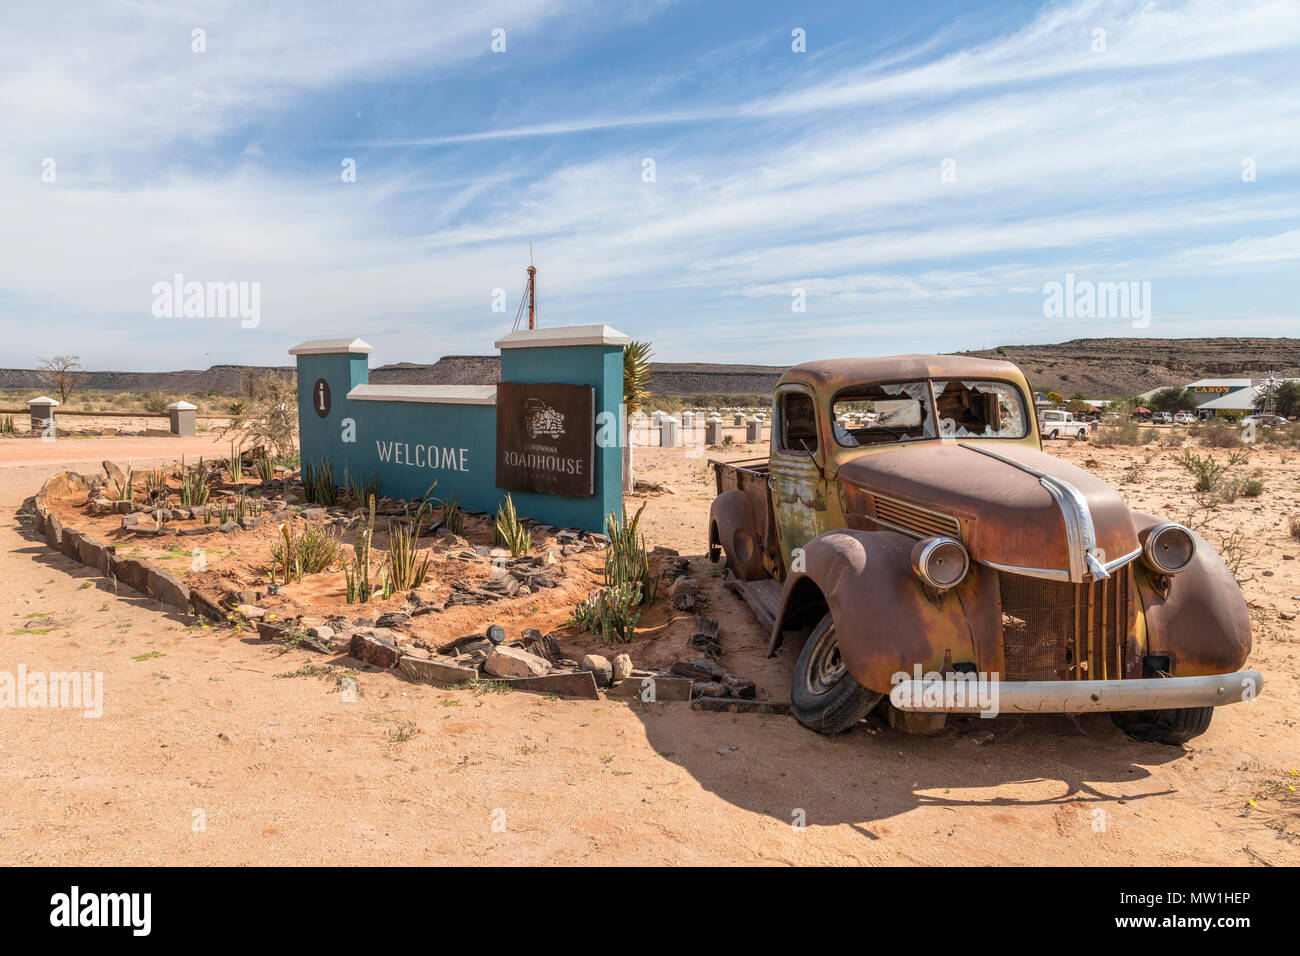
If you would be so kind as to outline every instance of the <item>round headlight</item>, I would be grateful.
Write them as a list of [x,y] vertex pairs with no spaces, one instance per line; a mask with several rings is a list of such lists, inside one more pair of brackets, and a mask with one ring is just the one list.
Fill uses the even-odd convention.
[[969,567],[969,558],[965,547],[956,539],[945,536],[935,536],[918,541],[912,550],[911,559],[913,570],[926,583],[937,589],[945,590],[955,586],[965,577]]
[[1156,525],[1149,531],[1143,544],[1143,559],[1148,568],[1161,574],[1175,574],[1187,568],[1194,558],[1196,549],[1195,540],[1191,532],[1183,526],[1173,522],[1167,522]]

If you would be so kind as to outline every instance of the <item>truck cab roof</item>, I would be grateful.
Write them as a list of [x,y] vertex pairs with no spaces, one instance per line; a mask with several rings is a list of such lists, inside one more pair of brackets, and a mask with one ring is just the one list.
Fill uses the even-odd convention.
[[1023,375],[1014,363],[955,355],[936,355],[913,354],[897,356],[825,359],[799,364],[788,369],[780,378],[778,387],[790,383],[805,383],[818,390],[865,382],[881,382],[938,378],[990,378],[1023,382]]

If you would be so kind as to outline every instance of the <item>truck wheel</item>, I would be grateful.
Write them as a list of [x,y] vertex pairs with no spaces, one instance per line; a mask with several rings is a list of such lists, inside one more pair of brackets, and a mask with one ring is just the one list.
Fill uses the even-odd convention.
[[1114,723],[1135,739],[1172,746],[1180,745],[1206,732],[1213,716],[1214,707],[1198,707],[1152,711],[1112,712],[1111,716]]
[[849,673],[840,656],[832,616],[828,612],[818,624],[804,644],[795,666],[792,682],[791,710],[801,724],[820,733],[834,735],[852,728],[870,712],[882,698],[883,694],[873,692],[861,686]]
[[1049,432],[1047,437],[1052,440],[1058,439],[1059,435],[1058,430],[1053,430]]

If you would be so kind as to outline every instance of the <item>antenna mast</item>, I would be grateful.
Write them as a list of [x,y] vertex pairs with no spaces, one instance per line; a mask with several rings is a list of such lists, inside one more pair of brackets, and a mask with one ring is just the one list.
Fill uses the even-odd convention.
[[537,270],[533,264],[533,256],[532,245],[530,241],[530,264],[527,270],[528,278],[528,294],[529,298],[528,317],[528,328],[532,331],[535,327],[535,278]]

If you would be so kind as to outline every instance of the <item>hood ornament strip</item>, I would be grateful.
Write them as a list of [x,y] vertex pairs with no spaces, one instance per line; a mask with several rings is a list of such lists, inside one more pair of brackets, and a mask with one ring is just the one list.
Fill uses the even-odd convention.
[[1052,495],[1062,514],[1068,544],[1069,580],[1078,584],[1088,580],[1099,581],[1110,577],[1110,571],[1097,550],[1096,534],[1090,509],[1084,495],[1071,483],[989,450],[964,443],[958,443],[960,447],[995,459],[1018,469],[1038,479],[1040,484]]

